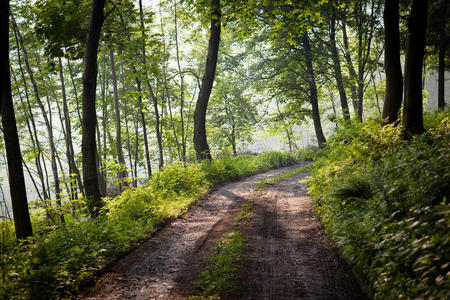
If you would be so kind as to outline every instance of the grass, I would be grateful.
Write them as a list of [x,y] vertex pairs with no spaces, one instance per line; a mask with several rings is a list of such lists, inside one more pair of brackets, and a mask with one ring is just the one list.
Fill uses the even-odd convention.
[[264,190],[269,187],[267,186],[273,185],[277,182],[287,178],[298,174],[310,170],[310,166],[308,165],[304,166],[292,171],[285,172],[279,175],[259,181],[256,186],[257,190]]
[[243,261],[246,256],[242,253],[247,249],[246,240],[241,231],[241,227],[252,212],[252,204],[248,202],[243,203],[239,216],[234,217],[235,229],[223,236],[217,245],[213,253],[208,259],[208,264],[200,275],[201,278],[195,283],[200,291],[198,295],[190,299],[218,299],[225,296],[236,296],[239,291],[239,271],[242,266]]

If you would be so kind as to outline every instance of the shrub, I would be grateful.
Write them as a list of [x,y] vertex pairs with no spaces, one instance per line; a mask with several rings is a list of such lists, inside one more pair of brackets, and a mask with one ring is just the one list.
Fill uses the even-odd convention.
[[448,202],[448,192],[450,188],[450,175],[448,171],[450,164],[449,114],[441,111],[425,116],[427,132],[408,141],[401,139],[401,128],[390,127],[382,128],[374,122],[370,121],[366,124],[353,124],[337,133],[329,142],[321,157],[314,162],[314,169],[309,180],[309,190],[315,201],[316,208],[327,230],[347,257],[360,267],[371,283],[376,299],[444,298],[450,287],[449,270],[450,250],[450,206]]

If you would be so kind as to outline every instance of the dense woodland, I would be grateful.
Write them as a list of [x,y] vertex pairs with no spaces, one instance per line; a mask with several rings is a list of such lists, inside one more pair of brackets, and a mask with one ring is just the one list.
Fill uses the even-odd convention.
[[[1,297],[36,298],[42,286],[50,287],[42,298],[73,297],[82,283],[89,280],[115,256],[149,235],[164,218],[181,214],[187,206],[215,184],[290,163],[297,159],[319,156],[312,167],[311,195],[317,200],[317,209],[329,231],[350,258],[364,270],[377,296],[442,297],[449,288],[449,236],[445,231],[449,224],[448,192],[449,140],[449,118],[445,100],[445,73],[450,65],[450,4],[444,0],[383,1],[379,0],[312,1],[74,0],[1,0],[1,69],[0,73],[2,133],[1,164],[8,173],[1,183],[9,186],[10,196],[1,190]],[[388,272],[381,267],[399,259],[394,256],[382,256],[382,263],[371,257],[381,244],[358,250],[363,236],[370,240],[368,222],[376,228],[395,215],[410,221],[412,208],[429,217],[425,223],[439,222],[438,234],[431,228],[402,241],[405,248],[428,235],[433,237],[425,258],[414,252],[404,263],[405,270]],[[264,135],[280,136],[289,153],[267,152],[260,156],[245,155],[254,141]],[[429,72],[438,72],[438,112],[429,114],[422,111],[428,96],[423,86]],[[408,190],[411,185],[398,181],[407,173],[410,181],[427,184],[429,200],[415,199],[418,191]],[[304,140],[300,129],[309,127],[315,132],[314,145]],[[372,200],[369,211],[359,211],[361,204],[346,204],[357,199]],[[425,270],[430,277],[420,284],[410,283]],[[404,224],[396,224],[380,232],[394,235]],[[403,284],[393,286],[380,281],[380,276]],[[341,231],[361,233],[359,237],[342,237]],[[420,258],[424,262],[417,271],[409,265]],[[398,171],[394,156],[403,161]],[[392,238],[390,250],[400,247]],[[408,225],[411,232],[418,225],[411,221]],[[436,293],[425,294],[433,287]]]

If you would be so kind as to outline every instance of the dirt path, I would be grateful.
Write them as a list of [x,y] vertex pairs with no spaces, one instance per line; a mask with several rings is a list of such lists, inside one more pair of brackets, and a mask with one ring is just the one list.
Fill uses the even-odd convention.
[[199,200],[183,218],[175,220],[158,232],[146,243],[120,260],[104,274],[93,287],[87,289],[81,293],[80,299],[181,299],[193,294],[195,281],[220,237],[231,228],[234,215],[238,213],[239,203],[251,196],[258,181],[300,167],[295,165],[252,176],[240,181],[227,184],[219,188],[204,199]]
[[247,236],[249,245],[247,267],[242,273],[243,293],[239,298],[248,299],[365,299],[348,266],[340,261],[336,253],[325,238],[325,233],[312,208],[312,200],[306,196],[305,186],[297,181],[306,175],[300,174],[279,182],[265,191],[256,193],[255,186],[258,181],[298,168],[301,165],[294,165],[253,176],[237,182],[226,184],[197,202],[187,214],[167,225],[139,248],[120,260],[103,275],[95,285],[81,293],[80,299],[184,299],[194,293],[194,284],[218,241],[223,234],[231,230],[234,218],[239,212],[240,205],[244,200],[253,202],[253,213],[244,232]]
[[323,226],[318,219],[312,207],[312,199],[306,195],[305,185],[297,182],[305,177],[306,173],[302,173],[277,183],[273,186],[253,197],[253,208],[254,214],[250,217],[246,233],[249,245],[247,267],[243,272],[242,280],[246,285],[242,298],[251,299],[366,299],[352,273],[350,267],[339,259],[338,255],[326,238]]

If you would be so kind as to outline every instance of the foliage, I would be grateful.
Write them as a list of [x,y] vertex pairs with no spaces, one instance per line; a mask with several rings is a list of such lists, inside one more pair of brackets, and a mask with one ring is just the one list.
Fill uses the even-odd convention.
[[347,257],[360,267],[371,283],[376,299],[399,299],[422,298],[433,299],[444,298],[450,287],[448,275],[450,270],[449,257],[450,238],[448,230],[450,223],[450,208],[448,204],[450,152],[450,122],[449,113],[441,111],[433,114],[427,114],[424,119],[428,129],[426,133],[408,141],[402,139],[401,128],[388,127],[382,128],[374,120],[364,124],[350,124],[345,128],[339,130],[323,151],[323,156],[315,161],[314,170],[308,182],[310,186],[309,191],[315,199],[316,208],[328,231]]
[[[90,219],[84,210],[76,210],[71,215],[67,214],[65,227],[58,228],[48,225],[44,211],[40,209],[33,212],[32,219],[36,235],[26,243],[19,246],[15,245],[13,226],[11,220],[3,220],[0,227],[5,237],[0,248],[6,250],[6,255],[2,255],[0,298],[17,299],[50,299],[75,296],[80,286],[92,280],[99,271],[110,263],[119,255],[137,246],[141,240],[148,237],[165,219],[181,215],[197,199],[204,194],[215,184],[292,163],[294,159],[290,153],[267,152],[257,156],[240,156],[196,164],[188,164],[176,163],[153,175],[148,185],[128,189],[114,199],[106,198],[102,214],[95,219]],[[229,235],[232,241],[241,241],[239,235]]]

